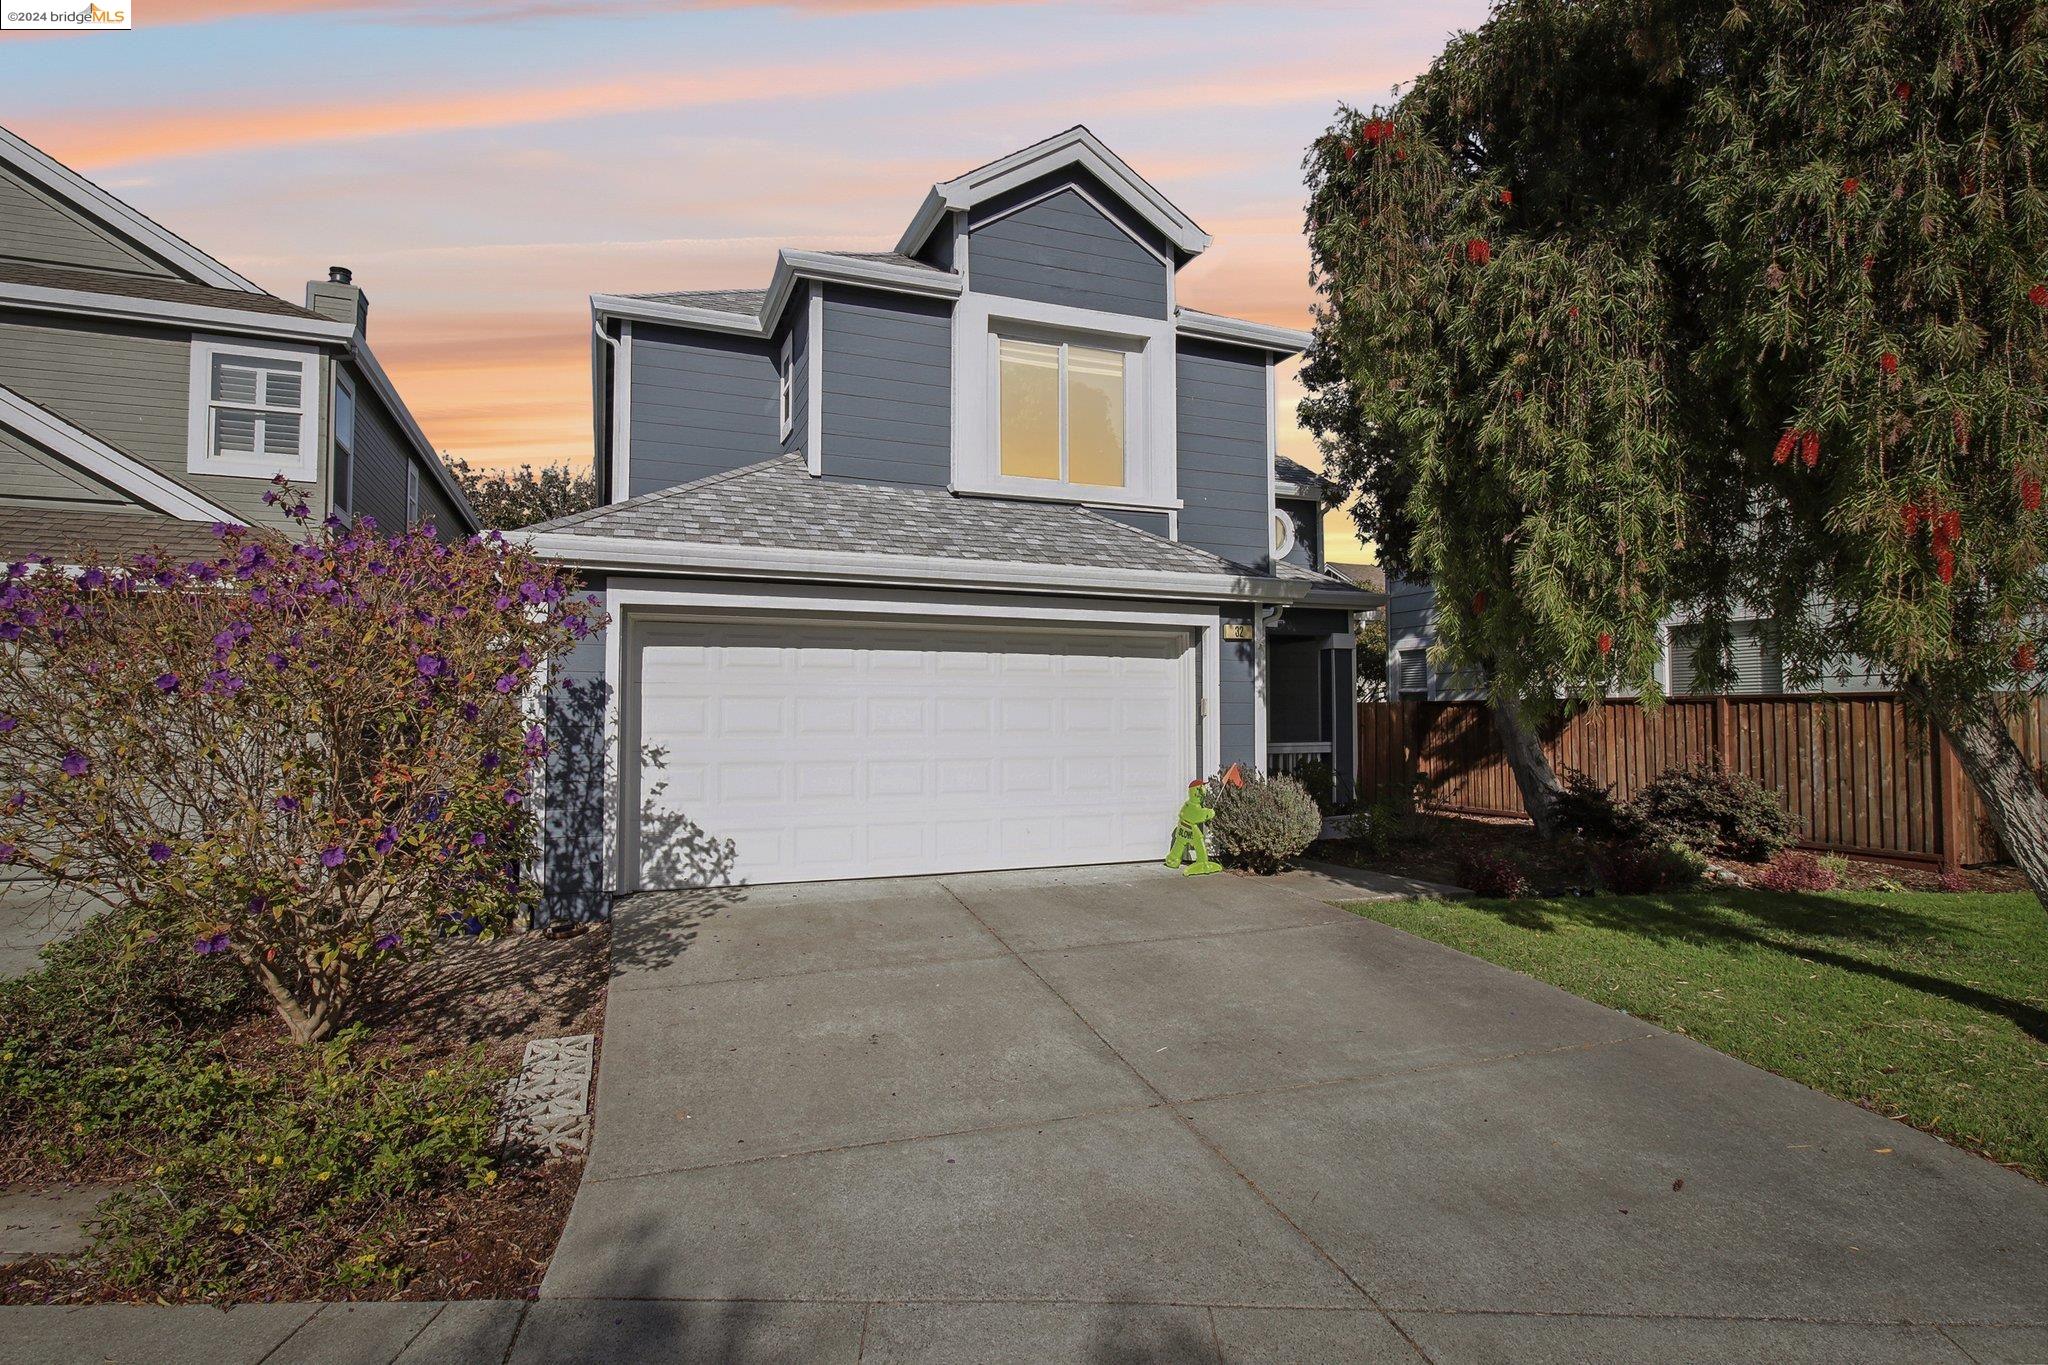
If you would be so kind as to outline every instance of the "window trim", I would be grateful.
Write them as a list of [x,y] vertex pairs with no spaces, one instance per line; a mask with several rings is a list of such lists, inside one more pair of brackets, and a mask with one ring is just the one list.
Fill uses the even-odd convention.
[[[191,341],[188,390],[187,473],[267,480],[279,474],[298,482],[313,482],[319,478],[323,388],[320,370],[322,355],[316,348],[269,342],[258,343],[225,336],[194,335]],[[285,465],[265,456],[253,459],[214,454],[212,439],[214,402],[211,396],[213,362],[220,357],[292,362],[302,370],[297,462]]]
[[[353,486],[356,467],[356,424],[359,402],[356,386],[340,365],[334,367],[334,396],[331,415],[330,503],[335,514],[347,521],[353,517]],[[343,395],[347,400],[348,422],[345,436],[341,420]]]
[[1271,510],[1270,530],[1279,533],[1271,551],[1272,558],[1276,561],[1282,560],[1296,549],[1299,543],[1293,516],[1287,508],[1276,503]]
[[793,429],[793,403],[794,381],[793,349],[794,329],[784,335],[779,351],[778,374],[778,393],[779,437],[785,441],[789,438]]
[[417,460],[408,459],[406,463],[406,487],[405,528],[409,531],[421,524],[421,489],[420,468]]
[[[995,450],[998,479],[1028,484],[1047,490],[1077,490],[1092,497],[1121,494],[1129,488],[1132,463],[1132,432],[1139,402],[1134,381],[1143,355],[1126,347],[1105,345],[1096,338],[1049,329],[1003,326],[988,333],[997,388],[992,400],[996,410]],[[1056,423],[1060,477],[1054,478],[1009,474],[1002,472],[1001,417],[1002,344],[1005,340],[1055,349]],[[1123,481],[1116,485],[1081,483],[1071,478],[1070,379],[1070,351],[1077,347],[1123,357],[1120,387],[1123,398]]]
[[[956,307],[953,328],[952,492],[1161,510],[1179,509],[1175,453],[1176,381],[1172,323],[1152,319],[969,292]],[[1126,352],[1126,436],[1125,485],[1117,488],[1001,474],[998,338],[1005,335],[1027,340],[1054,340]]]

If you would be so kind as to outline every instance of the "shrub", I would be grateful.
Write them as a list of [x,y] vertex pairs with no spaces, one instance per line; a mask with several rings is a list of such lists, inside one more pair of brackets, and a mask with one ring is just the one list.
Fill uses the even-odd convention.
[[1306,790],[1292,777],[1249,774],[1241,788],[1224,783],[1220,777],[1209,780],[1207,800],[1217,813],[1206,829],[1220,857],[1233,865],[1266,876],[1278,871],[1286,861],[1302,852],[1321,833],[1322,815]]
[[1312,758],[1300,764],[1292,775],[1309,795],[1324,816],[1336,813],[1334,769],[1328,759]]
[[1399,788],[1390,787],[1381,791],[1351,824],[1351,842],[1361,855],[1373,860],[1386,859],[1410,835],[1410,820],[1414,812],[1412,795]]
[[1640,825],[1628,806],[1614,799],[1611,787],[1578,770],[1568,768],[1563,774],[1560,791],[1552,805],[1553,816],[1561,830],[1598,843],[1622,843],[1636,836]]
[[1764,889],[1783,893],[1828,891],[1836,888],[1839,883],[1837,873],[1822,860],[1804,852],[1789,851],[1780,854],[1754,878],[1756,885]]
[[1708,865],[1704,857],[1685,845],[1667,842],[1636,842],[1614,846],[1596,863],[1600,879],[1605,888],[1617,894],[1642,894],[1690,889],[1697,886],[1704,878]]
[[61,573],[49,560],[8,565],[0,590],[0,861],[89,886],[132,911],[131,927],[234,958],[256,977],[298,1042],[329,1037],[398,948],[455,924],[477,933],[508,923],[524,894],[515,871],[534,829],[526,796],[546,742],[523,708],[528,682],[600,620],[593,603],[571,597],[569,576],[492,535],[446,545],[426,529],[381,539],[370,521],[306,529],[304,501],[282,484],[265,496],[287,502],[307,536],[297,544],[276,531],[219,525],[219,554],[181,565],[153,555]]
[[1531,889],[1527,877],[1517,865],[1503,857],[1468,849],[1459,855],[1456,872],[1458,883],[1482,897],[1512,899],[1528,895]]
[[503,1076],[484,1065],[481,1050],[414,1075],[402,1071],[392,1057],[362,1054],[358,1027],[314,1051],[293,1054],[275,1071],[217,1063],[198,1068],[212,1101],[213,1117],[204,1129],[160,1151],[145,1177],[103,1203],[90,1261],[110,1283],[128,1288],[206,1296],[280,1284],[357,1289],[404,1282],[406,1242],[393,1202],[419,1193],[474,1188],[495,1182],[496,1098]]
[[1700,854],[1718,854],[1747,861],[1763,861],[1791,843],[1791,821],[1776,796],[1747,777],[1707,764],[1670,769],[1646,786],[1630,805],[1646,840],[1680,843]]

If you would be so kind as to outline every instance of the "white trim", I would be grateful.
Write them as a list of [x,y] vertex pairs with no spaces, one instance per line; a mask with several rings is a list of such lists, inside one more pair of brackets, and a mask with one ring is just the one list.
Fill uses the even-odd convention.
[[[356,387],[343,366],[333,366],[334,390],[330,414],[329,506],[344,519],[352,519],[354,512],[357,459],[357,443],[356,436],[358,407]],[[338,472],[338,457],[344,446],[340,417],[343,407],[340,397],[347,396],[347,410],[349,414],[347,449],[349,478],[345,490]]]
[[1170,277],[1174,264],[1169,257],[1132,232],[1085,187],[1077,183],[1063,183],[1051,187],[1033,196],[974,223],[971,230],[978,231],[1017,213],[1064,193],[1073,193],[1080,197],[1123,235],[1168,269]]
[[12,133],[0,127],[0,160],[41,186],[111,226],[150,253],[213,287],[262,294],[260,287]]
[[1313,333],[1176,307],[1174,314],[1176,331],[1181,335],[1197,339],[1250,346],[1283,354],[1299,354],[1313,343]]
[[793,429],[795,375],[794,370],[794,328],[784,334],[779,350],[777,368],[778,438],[786,443]]
[[1273,543],[1273,519],[1279,515],[1277,495],[1277,365],[1270,356],[1264,368],[1263,394],[1265,413],[1265,449],[1264,462],[1269,513],[1269,565],[1277,570],[1277,565],[1292,549],[1295,538],[1290,516],[1284,538],[1286,544],[1275,547]]
[[230,308],[137,298],[122,295],[0,282],[0,303],[31,309],[154,324],[205,328],[240,335],[324,342],[344,342],[354,335],[353,325],[329,320],[263,313]]
[[85,472],[143,500],[157,510],[187,521],[238,523],[243,519],[7,388],[0,385],[0,424],[47,448]]
[[348,355],[369,382],[373,391],[394,419],[457,516],[464,518],[471,532],[481,528],[481,521],[458,482],[421,429],[378,360],[359,333],[351,336]]
[[927,241],[947,210],[965,210],[1046,175],[1075,165],[1093,174],[1180,251],[1193,256],[1210,246],[1210,236],[1083,126],[1076,126],[933,187],[895,248],[899,252],[912,255]]
[[409,458],[406,463],[406,507],[405,514],[406,530],[410,531],[419,525],[422,519],[422,505],[419,468],[419,460]]
[[[1171,326],[1160,320],[970,292],[955,307],[952,329],[951,489],[957,492],[1155,508],[1177,505],[1177,371]],[[998,408],[994,335],[1006,324],[1102,339],[1135,353],[1134,374],[1127,370],[1126,484],[1122,489],[1060,484],[1001,475],[996,425]]]
[[[254,344],[243,338],[193,335],[189,349],[186,471],[193,474],[267,480],[279,475],[301,482],[319,479],[322,385],[319,350],[276,343]],[[242,357],[293,364],[300,370],[300,405],[297,415],[297,450],[294,463],[287,465],[259,451],[246,456],[216,453],[213,446],[212,417],[215,403],[211,396],[212,369],[215,359]],[[220,406],[239,407],[246,405],[224,403]]]
[[[606,708],[605,729],[607,786],[605,810],[623,810],[628,756],[638,749],[637,736],[628,732],[637,713],[636,698],[626,695],[626,666],[634,623],[674,616],[754,616],[811,612],[830,617],[935,618],[1005,622],[1048,629],[1111,630],[1118,626],[1185,631],[1196,654],[1197,687],[1192,702],[1193,773],[1198,776],[1213,769],[1221,748],[1220,681],[1221,612],[1053,603],[937,591],[876,596],[855,588],[800,585],[710,584],[681,588],[646,579],[614,579],[606,586],[606,609],[613,623],[605,640],[605,681],[614,704]],[[629,848],[631,824],[610,816],[604,833],[606,890],[615,894],[631,889],[635,849]]]
[[1088,567],[995,560],[978,560],[826,550],[724,545],[631,537],[608,537],[542,532],[518,536],[537,555],[582,568],[731,577],[793,578],[808,581],[974,588],[1203,601],[1297,601],[1306,594],[1307,583],[1248,576]]
[[715,331],[755,337],[766,335],[760,318],[753,315],[727,312],[610,294],[592,294],[589,299],[597,318],[635,319],[663,323],[689,329]]
[[1299,543],[1291,517],[1285,510],[1274,506],[1269,513],[1269,535],[1277,534],[1279,543],[1273,545],[1270,550],[1271,558],[1276,565],[1285,559]]
[[825,329],[824,290],[814,283],[808,286],[806,354],[807,384],[806,407],[806,459],[808,474],[819,477],[823,471],[822,430],[823,394],[823,341]]
[[632,359],[633,325],[632,320],[621,320],[621,335],[614,343],[614,360],[610,393],[612,408],[612,474],[610,503],[625,501],[630,495],[630,481],[632,429]]
[[1270,670],[1267,633],[1267,609],[1259,609],[1252,613],[1253,635],[1253,750],[1256,770],[1264,774],[1267,768],[1270,692]]

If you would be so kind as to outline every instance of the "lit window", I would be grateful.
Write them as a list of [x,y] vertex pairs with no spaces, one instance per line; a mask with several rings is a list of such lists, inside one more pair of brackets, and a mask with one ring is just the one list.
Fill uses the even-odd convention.
[[303,482],[318,478],[320,463],[316,440],[319,384],[318,355],[310,350],[197,338],[192,342],[188,471],[265,479],[278,474]]
[[1002,476],[1047,480],[1094,487],[1121,488],[1127,484],[1126,353],[1067,342],[1043,342],[1010,337],[998,337],[999,469]]

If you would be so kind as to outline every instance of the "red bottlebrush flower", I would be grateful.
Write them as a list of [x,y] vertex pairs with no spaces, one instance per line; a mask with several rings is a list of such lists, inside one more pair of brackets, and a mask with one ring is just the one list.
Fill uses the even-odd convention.
[[1876,262],[1874,255],[1866,255],[1862,258],[1861,267],[1863,272],[1867,274],[1872,271]]
[[2028,297],[2029,301],[2039,307],[2048,308],[2048,284],[2037,284],[2029,290]]
[[2018,475],[2018,485],[2021,504],[2027,511],[2038,511],[2042,504],[2043,485],[2039,479],[2022,470]]
[[1923,517],[1922,509],[1918,503],[1907,503],[1902,508],[1902,519],[1906,536],[1910,538],[1917,536]]
[[1491,257],[1491,247],[1489,242],[1482,238],[1472,238],[1466,243],[1465,252],[1468,262],[1481,265],[1488,263]]
[[1947,539],[1952,542],[1960,539],[1961,524],[1960,513],[1953,508],[1944,513],[1941,525]]
[[1520,403],[1524,401],[1524,391],[1518,388],[1513,391],[1513,397],[1515,402]]
[[1846,197],[1854,197],[1860,189],[1860,180],[1855,177],[1847,177],[1841,183],[1841,192]]
[[1887,375],[1891,375],[1897,372],[1899,361],[1895,353],[1887,351],[1881,354],[1879,361],[1880,369]]
[[2030,643],[2023,643],[2016,649],[2013,660],[2015,669],[2022,673],[2030,673],[2034,671],[2036,666],[2036,654],[2034,646]]
[[1474,594],[1472,602],[1472,610],[1475,615],[1483,614],[1487,605],[1487,593],[1482,590]]
[[1798,439],[1798,429],[1787,430],[1779,439],[1773,453],[1773,464],[1784,465],[1791,457]]
[[1936,573],[1942,583],[1947,584],[1952,582],[1954,574],[1955,563],[1953,551],[1945,548],[1936,552]]
[[1613,637],[1611,633],[1603,631],[1599,635],[1597,641],[1597,647],[1602,656],[1611,653],[1613,646]]
[[1567,310],[1567,318],[1575,320],[1579,315],[1579,309],[1577,305],[1570,305]]
[[1804,432],[1801,453],[1802,462],[1809,470],[1817,465],[1820,455],[1820,444],[1818,434],[1811,430]]
[[1912,87],[1909,82],[1901,81],[1895,86],[1895,97],[1902,102],[1909,100],[1912,93]]
[[1511,205],[1513,202],[1512,190],[1504,188],[1500,192],[1500,202],[1504,205]]
[[1358,153],[1358,147],[1352,143],[1345,143],[1343,149],[1347,163],[1354,162]]

